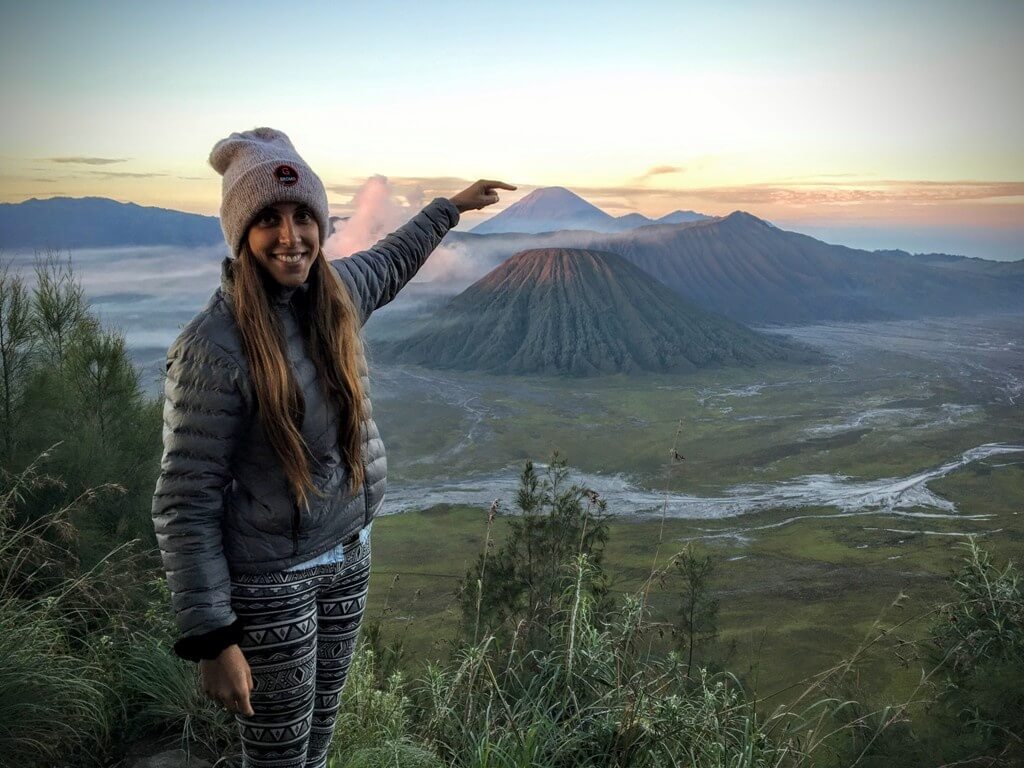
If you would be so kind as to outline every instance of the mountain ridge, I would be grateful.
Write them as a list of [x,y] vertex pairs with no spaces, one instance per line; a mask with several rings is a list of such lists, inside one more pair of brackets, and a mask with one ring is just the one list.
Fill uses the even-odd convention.
[[57,196],[49,198],[33,198],[17,203],[0,203],[0,248],[84,248],[163,245],[198,246],[215,244],[224,239],[218,218],[153,206],[145,206],[94,196],[82,197]]
[[1002,262],[945,254],[915,255],[900,251],[869,251],[825,243],[810,236],[784,230],[744,211],[735,211],[726,216],[687,224],[643,226],[617,233],[573,232],[481,236],[481,242],[468,239],[477,236],[452,233],[449,242],[482,254],[493,264],[522,249],[547,247],[586,248],[618,253],[695,304],[751,325],[790,325],[823,322],[889,320],[995,311],[1024,311],[1024,260]]
[[[609,233],[573,229],[544,233],[475,234],[456,230],[446,234],[443,245],[465,252],[463,274],[480,276],[517,251],[542,247],[589,248],[620,254],[685,298],[705,308],[753,325],[789,325],[821,322],[902,319],[995,311],[1024,311],[1024,259],[1010,262],[938,253],[914,254],[898,250],[865,250],[830,244],[800,233],[783,230],[743,210],[725,216],[682,223],[654,223]],[[0,248],[72,248],[153,245],[207,246],[223,244],[217,218],[98,198],[61,197],[0,204]]]

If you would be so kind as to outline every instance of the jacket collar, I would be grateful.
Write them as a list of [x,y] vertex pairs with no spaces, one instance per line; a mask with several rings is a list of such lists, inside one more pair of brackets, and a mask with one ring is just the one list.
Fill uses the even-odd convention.
[[[310,279],[303,283],[296,287],[283,286],[272,280],[266,280],[271,303],[277,305],[287,305],[295,298],[307,298],[310,286]],[[232,296],[234,287],[233,274],[234,263],[238,260],[234,257],[228,256],[223,259],[221,267],[221,287],[222,293]]]

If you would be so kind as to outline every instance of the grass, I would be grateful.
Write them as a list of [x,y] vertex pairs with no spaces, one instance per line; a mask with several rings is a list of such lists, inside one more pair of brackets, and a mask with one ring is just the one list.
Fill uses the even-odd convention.
[[[1002,530],[981,540],[999,557],[1019,556],[1019,544],[1024,532],[1024,467],[1015,464],[984,475],[968,469],[949,476],[933,487],[965,511],[993,515],[986,521],[916,519],[877,514],[835,518],[828,509],[800,509],[798,515],[823,515],[746,534],[750,540],[740,541],[732,537],[704,539],[721,564],[715,588],[722,601],[721,644],[737,643],[730,669],[756,671],[759,693],[782,689],[822,669],[856,648],[880,614],[906,615],[950,594],[945,578],[956,562],[959,537],[888,532],[887,528],[952,532]],[[412,659],[435,655],[451,638],[456,608],[453,591],[482,548],[486,527],[486,509],[442,505],[425,511],[378,517],[374,524],[374,561],[367,617],[383,616],[385,638],[403,640]],[[661,524],[660,520],[612,521],[605,563],[618,591],[633,592],[649,574]],[[691,538],[743,528],[771,526],[793,516],[793,511],[775,510],[723,521],[666,520],[659,564],[663,564]],[[911,690],[914,674],[879,666],[874,679],[868,681],[894,698]],[[669,618],[674,609],[671,591],[653,589],[651,599],[654,620]],[[500,543],[506,532],[507,520],[497,517],[492,536]],[[888,608],[901,593],[907,595],[900,609]],[[441,542],[446,546],[424,546],[424,542]]]
[[[693,763],[718,767],[727,756],[747,755],[737,765],[801,765],[800,750],[820,749],[831,726],[813,720],[819,710],[850,729],[834,685],[853,686],[876,702],[901,703],[921,698],[920,668],[893,663],[898,641],[923,636],[928,622],[909,623],[890,636],[885,630],[916,614],[931,615],[935,602],[950,596],[949,571],[961,557],[953,538],[881,531],[894,525],[892,516],[819,517],[776,526],[791,514],[783,509],[722,521],[638,520],[613,522],[605,559],[621,609],[619,629],[595,627],[578,587],[567,599],[561,639],[552,652],[520,667],[491,653],[489,636],[474,645],[452,645],[457,615],[453,590],[482,548],[487,531],[487,509],[441,506],[419,512],[378,518],[374,526],[374,568],[367,618],[383,617],[386,641],[402,641],[410,652],[412,688],[395,678],[377,689],[371,671],[357,669],[339,736],[361,746],[335,765],[376,765],[417,758],[432,766],[425,746],[466,766],[557,765],[579,759],[606,737],[622,755],[653,749],[670,729],[674,759],[693,749]],[[66,609],[60,598],[46,602],[9,601],[1,618],[8,676],[2,721],[29,727],[30,740],[0,740],[28,761],[49,743],[51,751],[99,743],[109,749],[119,706],[130,710],[133,729],[170,727],[217,751],[232,742],[232,724],[197,692],[193,668],[170,656],[166,610],[129,624],[117,605],[110,606],[111,638],[72,649],[64,640],[69,614],[55,613],[60,625],[46,625],[48,605]],[[628,652],[616,637],[631,625],[629,600],[657,568],[694,537],[733,532],[739,523],[754,532],[705,540],[720,562],[715,589],[722,603],[720,645],[715,653],[735,675],[701,677],[681,698],[667,695],[662,681],[675,679],[670,638],[655,631],[674,611],[672,589],[651,588],[640,647]],[[991,521],[923,521],[929,529],[1002,527],[1001,535],[987,540],[996,551],[1010,551],[1021,534],[1024,469],[1018,464],[956,473],[946,478],[944,490],[955,502],[983,509]],[[622,669],[640,663],[643,673],[602,689],[594,684],[611,677],[591,674],[594,668]],[[508,518],[498,516],[490,534],[499,545],[508,532]],[[794,741],[802,723],[813,727],[812,742]],[[28,540],[12,528],[2,539],[9,546]],[[874,721],[899,714],[900,708],[865,714]],[[430,670],[417,662],[431,658],[448,660]],[[705,664],[713,658],[703,649],[695,661]],[[428,700],[407,700],[418,689]],[[529,725],[525,731],[510,729],[511,722]],[[58,582],[57,594],[75,594]],[[167,608],[165,593],[153,607]],[[721,652],[735,642],[731,657]],[[985,482],[994,492],[978,493]],[[432,684],[432,695],[418,687]]]

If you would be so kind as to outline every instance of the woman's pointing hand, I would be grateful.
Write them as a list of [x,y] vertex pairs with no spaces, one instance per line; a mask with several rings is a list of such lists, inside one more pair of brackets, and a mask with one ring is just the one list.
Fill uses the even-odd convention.
[[499,198],[496,189],[516,190],[516,187],[500,181],[490,180],[479,180],[469,187],[449,199],[458,209],[460,214],[468,210],[480,209],[497,202]]

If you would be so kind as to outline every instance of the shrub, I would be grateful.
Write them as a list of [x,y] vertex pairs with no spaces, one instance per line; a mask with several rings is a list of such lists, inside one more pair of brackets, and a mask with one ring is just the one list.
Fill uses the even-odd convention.
[[962,566],[952,579],[958,599],[943,606],[940,620],[931,628],[925,658],[934,665],[937,691],[931,712],[940,731],[954,737],[959,748],[950,747],[950,758],[987,756],[1004,765],[1024,765],[1024,599],[1019,572],[1012,560],[998,568],[990,553],[980,548],[972,536],[961,545],[964,550]]
[[365,644],[361,643],[352,658],[344,688],[331,750],[336,759],[347,759],[360,749],[373,748],[382,748],[385,744],[398,742],[408,729],[407,711],[409,702],[404,693],[401,673],[393,673],[383,689],[376,688],[375,655]]
[[[591,490],[576,484],[569,485],[566,461],[556,451],[544,476],[538,475],[531,461],[526,461],[515,503],[520,513],[510,517],[508,534],[502,546],[492,553],[491,540],[460,584],[463,634],[475,642],[482,631],[491,631],[504,646],[514,634],[526,631],[526,641],[532,648],[546,641],[546,634],[542,630],[553,616],[558,596],[573,578],[569,566],[575,554],[586,554],[593,573],[587,584],[598,610],[608,610],[608,582],[600,568],[608,532],[606,502]],[[499,505],[495,501],[488,519],[489,526]]]

